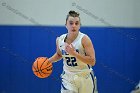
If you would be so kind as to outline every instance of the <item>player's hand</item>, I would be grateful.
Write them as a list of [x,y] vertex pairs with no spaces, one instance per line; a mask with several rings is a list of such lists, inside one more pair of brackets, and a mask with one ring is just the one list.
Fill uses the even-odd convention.
[[74,55],[76,53],[75,49],[72,44],[68,45],[70,44],[65,43],[65,51],[71,55]]

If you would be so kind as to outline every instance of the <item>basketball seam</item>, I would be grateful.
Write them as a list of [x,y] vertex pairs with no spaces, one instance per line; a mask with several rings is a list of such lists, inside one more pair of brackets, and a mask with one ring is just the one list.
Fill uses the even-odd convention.
[[45,68],[39,70],[42,70],[46,69],[53,66],[51,65]]
[[37,68],[35,68],[34,64],[33,67],[35,70],[34,72],[37,72],[38,71]]
[[41,74],[42,70],[40,73],[40,70],[38,66],[38,59],[37,61],[37,67],[39,74],[43,77]]
[[45,59],[42,64],[41,63],[40,69],[40,71],[44,63],[47,59],[46,57]]
[[[46,69],[50,67],[51,67],[52,70],[52,66],[48,66],[48,67],[38,70],[33,71],[36,72],[37,72],[41,71],[42,73],[42,70]],[[34,68],[36,69],[35,66]]]

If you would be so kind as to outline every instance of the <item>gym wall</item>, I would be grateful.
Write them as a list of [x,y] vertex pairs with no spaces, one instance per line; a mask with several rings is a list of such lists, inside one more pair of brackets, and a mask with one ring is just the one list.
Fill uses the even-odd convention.
[[63,65],[61,60],[53,65],[53,72],[50,77],[44,79],[40,79],[35,76],[32,71],[32,64],[38,56],[42,56],[51,57],[55,53],[56,47],[56,38],[62,34],[67,32],[65,25],[66,16],[69,10],[74,10],[79,12],[81,17],[81,23],[82,23],[80,31],[88,35],[91,39],[94,45],[95,50],[96,54],[96,64],[93,68],[94,72],[97,77],[98,89],[99,93],[130,93],[130,91],[134,89],[135,85],[139,82],[140,78],[139,68],[140,66],[140,57],[139,59],[140,51],[140,31],[140,20],[139,5],[140,1],[124,0],[109,0],[105,1],[97,0],[87,0],[89,1],[81,0],[63,0],[59,1],[53,0],[42,0],[38,1],[30,0],[14,0],[10,1],[6,0],[1,0],[0,3],[0,63],[1,61],[0,70],[0,93],[60,93],[61,85],[61,80],[60,76],[62,72]]

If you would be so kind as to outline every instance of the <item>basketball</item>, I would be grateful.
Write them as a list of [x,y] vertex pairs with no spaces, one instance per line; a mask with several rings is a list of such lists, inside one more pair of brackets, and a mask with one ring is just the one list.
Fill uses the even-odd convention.
[[53,67],[51,62],[49,62],[47,57],[38,57],[35,61],[32,66],[33,73],[38,77],[41,78],[45,78],[51,75],[52,71],[52,69]]

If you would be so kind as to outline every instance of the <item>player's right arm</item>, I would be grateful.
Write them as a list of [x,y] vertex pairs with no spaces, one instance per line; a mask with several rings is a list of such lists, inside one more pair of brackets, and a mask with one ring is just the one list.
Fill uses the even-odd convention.
[[58,41],[58,37],[56,40],[56,52],[53,56],[48,59],[49,61],[53,63],[58,61],[62,59],[62,55],[60,49],[59,48]]

